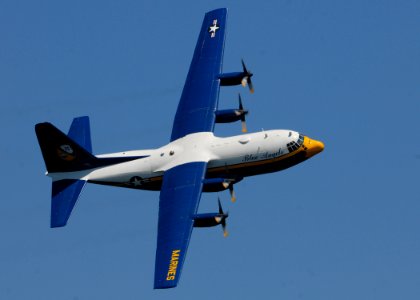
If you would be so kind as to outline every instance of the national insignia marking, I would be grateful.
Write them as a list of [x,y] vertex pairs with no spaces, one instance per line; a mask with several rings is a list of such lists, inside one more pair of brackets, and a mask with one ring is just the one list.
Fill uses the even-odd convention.
[[134,186],[141,186],[143,181],[141,177],[137,176],[135,176],[130,179],[130,184]]
[[210,26],[208,30],[209,34],[210,32],[211,38],[214,38],[216,34],[216,32],[220,27],[217,26],[217,19],[216,19],[214,20],[213,21],[213,26]]

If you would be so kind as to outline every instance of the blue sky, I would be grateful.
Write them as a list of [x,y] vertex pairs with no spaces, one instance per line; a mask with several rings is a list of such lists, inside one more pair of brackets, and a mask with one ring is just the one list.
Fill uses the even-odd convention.
[[[416,1],[267,1],[260,3],[253,1],[5,1],[0,3],[0,122],[2,167],[1,178],[3,194],[0,204],[0,299],[177,299],[213,299],[217,297],[239,299],[416,299],[420,292],[420,197],[418,191],[420,159],[419,124],[420,33],[420,3]],[[189,66],[204,13],[218,7],[229,7],[228,28],[224,60],[224,71],[238,71],[242,57],[254,74],[255,95],[240,87],[224,87],[220,95],[220,108],[236,107],[238,91],[242,93],[245,106],[249,109],[248,127],[251,132],[263,129],[293,129],[325,142],[325,151],[312,159],[284,172],[248,178],[236,186],[238,201],[230,204],[228,193],[219,194],[230,215],[228,222],[230,236],[224,239],[220,228],[194,230],[180,285],[176,289],[161,291],[152,290],[157,225],[158,193],[89,185],[85,189],[66,228],[49,229],[50,199],[50,179],[44,176],[45,168],[34,132],[34,124],[48,120],[66,132],[74,116],[90,115],[94,153],[103,153],[162,146],[169,140],[173,118]],[[217,194],[204,194],[200,206],[201,213],[217,210]],[[240,124],[219,125],[215,128],[218,136],[240,134]]]

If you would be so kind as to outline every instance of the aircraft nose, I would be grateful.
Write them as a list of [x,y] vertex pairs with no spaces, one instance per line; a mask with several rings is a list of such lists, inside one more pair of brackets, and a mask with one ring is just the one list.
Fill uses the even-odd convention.
[[304,146],[306,149],[307,156],[308,158],[313,156],[323,151],[324,149],[324,144],[323,142],[312,139],[306,136],[305,137],[304,142]]

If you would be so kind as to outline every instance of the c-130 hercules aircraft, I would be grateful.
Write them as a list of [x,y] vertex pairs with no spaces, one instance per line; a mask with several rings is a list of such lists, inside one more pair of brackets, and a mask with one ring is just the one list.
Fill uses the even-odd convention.
[[216,137],[213,133],[215,123],[241,122],[246,133],[245,118],[247,111],[243,109],[241,98],[239,109],[218,110],[218,99],[220,86],[246,84],[253,93],[251,74],[243,64],[243,72],[222,73],[222,60],[226,27],[227,9],[221,8],[209,12],[205,15],[198,40],[174,121],[170,143],[157,149],[129,151],[99,155],[92,155],[89,119],[85,117],[74,118],[67,136],[50,123],[40,123],[34,126],[48,173],[52,180],[51,227],[64,227],[86,182],[92,183],[138,189],[160,191],[158,229],[154,289],[172,288],[178,285],[193,227],[207,227],[221,225],[225,231],[225,222],[228,215],[224,213],[219,202],[219,211],[215,213],[199,214],[197,212],[202,192],[213,192],[229,190],[234,201],[233,185],[246,177],[283,170],[304,161],[325,149],[323,143],[291,130],[272,130],[229,137]]

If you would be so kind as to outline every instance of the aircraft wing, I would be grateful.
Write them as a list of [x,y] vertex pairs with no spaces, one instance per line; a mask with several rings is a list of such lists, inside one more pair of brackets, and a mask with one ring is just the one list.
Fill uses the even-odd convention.
[[[165,171],[160,195],[159,210],[158,233],[155,268],[155,280],[154,285],[155,289],[171,288],[176,286],[179,280],[189,243],[194,223],[194,215],[196,214],[201,196],[207,165],[206,157],[194,159],[171,168]],[[220,85],[219,75],[221,74],[227,10],[223,8],[208,12],[204,18],[200,33],[174,121],[171,139],[173,141],[192,133],[213,131],[215,122],[215,112],[217,108]]]
[[207,162],[193,162],[180,165],[168,170],[164,174],[160,196],[157,246],[156,255],[154,289],[160,289],[171,288],[176,286],[179,280],[189,243],[194,223],[194,216],[197,211],[202,191],[203,181],[206,172]]
[[220,81],[219,76],[222,71],[222,61],[226,28],[227,8],[221,8],[209,12],[205,15],[190,67],[174,121],[171,139],[173,141],[189,134],[197,132],[213,132],[215,121],[215,112],[217,108],[220,85]]

